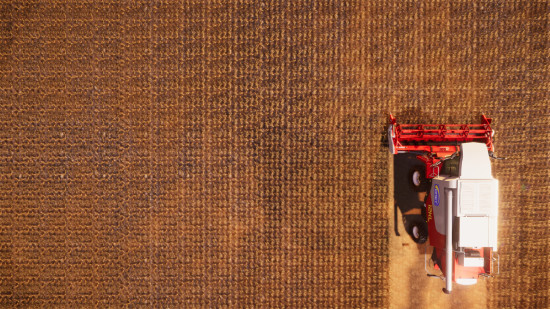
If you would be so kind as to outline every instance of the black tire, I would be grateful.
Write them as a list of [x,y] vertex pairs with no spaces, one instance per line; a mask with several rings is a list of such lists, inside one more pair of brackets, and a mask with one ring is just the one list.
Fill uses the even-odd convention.
[[426,178],[425,173],[425,167],[423,166],[419,165],[415,166],[410,169],[408,177],[409,183],[412,189],[417,192],[426,192],[429,188],[429,180]]
[[405,229],[415,243],[422,244],[426,242],[428,238],[428,229],[427,224],[424,220],[421,215],[409,215],[407,216],[403,216],[403,220]]

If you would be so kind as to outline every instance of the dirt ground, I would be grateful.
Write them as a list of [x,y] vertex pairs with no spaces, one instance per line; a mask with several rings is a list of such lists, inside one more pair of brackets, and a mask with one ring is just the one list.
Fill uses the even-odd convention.
[[[0,1],[0,308],[419,308],[428,307],[549,308],[550,182],[549,172],[550,140],[548,1],[402,1],[222,0],[156,1]],[[473,287],[457,288],[450,297],[441,293],[442,281],[425,277],[421,252],[402,230],[399,239],[393,233],[391,158],[382,142],[390,112],[402,123],[474,123],[484,114],[494,119],[496,154],[509,160],[494,162],[494,175],[500,180],[499,241],[501,276]]]

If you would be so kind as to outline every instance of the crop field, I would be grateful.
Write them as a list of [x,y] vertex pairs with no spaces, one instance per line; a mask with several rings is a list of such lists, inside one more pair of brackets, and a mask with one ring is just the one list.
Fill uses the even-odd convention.
[[[549,304],[550,191],[549,174],[550,107],[548,68],[548,6],[546,1],[452,1],[264,1],[127,1],[69,2],[55,1],[2,2],[0,13],[0,307],[246,308],[443,308],[547,308]],[[394,162],[384,142],[390,112],[402,123],[477,123],[483,113],[494,120],[496,154],[508,160],[493,161],[493,175],[500,180],[499,227],[500,276],[443,295],[443,282],[424,275],[424,247],[413,243],[397,219],[400,236],[396,236],[394,221]]]

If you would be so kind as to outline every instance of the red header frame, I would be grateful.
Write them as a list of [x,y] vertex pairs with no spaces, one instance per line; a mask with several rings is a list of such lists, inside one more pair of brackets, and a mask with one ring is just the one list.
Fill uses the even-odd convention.
[[433,178],[439,174],[438,162],[442,159],[451,155],[460,149],[459,144],[467,142],[480,142],[485,143],[489,151],[493,151],[493,131],[490,125],[493,120],[483,115],[481,117],[481,124],[398,124],[396,118],[390,114],[390,143],[393,143],[394,154],[406,152],[424,152],[417,157],[425,162],[427,167],[426,174],[428,178]]

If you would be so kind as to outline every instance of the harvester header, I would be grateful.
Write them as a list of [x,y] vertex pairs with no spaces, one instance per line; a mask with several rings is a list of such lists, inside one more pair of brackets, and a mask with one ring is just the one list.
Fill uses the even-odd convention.
[[390,150],[394,155],[400,152],[423,151],[441,153],[453,153],[457,149],[448,147],[466,142],[482,142],[486,144],[489,151],[493,151],[493,144],[492,139],[493,135],[493,131],[490,125],[492,119],[482,115],[480,124],[398,124],[396,118],[390,114],[390,125],[388,134],[390,142]]
[[444,293],[452,293],[452,282],[462,285],[476,284],[479,277],[491,277],[499,273],[498,244],[497,240],[498,214],[498,180],[493,177],[490,159],[499,159],[494,154],[492,119],[481,115],[481,124],[398,124],[396,118],[390,115],[388,133],[388,142],[390,151],[393,155],[404,156],[410,153],[417,164],[411,167],[408,176],[412,188],[417,192],[425,192],[424,202],[420,212],[421,219],[407,220],[409,233],[415,242],[422,243],[429,239],[429,243],[433,248],[431,259],[435,269],[441,270],[442,276],[427,273],[432,277],[439,277],[445,280]]

